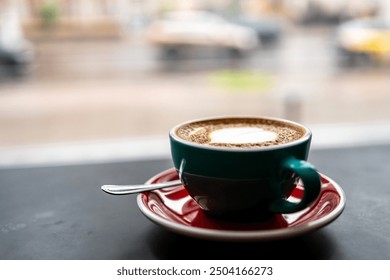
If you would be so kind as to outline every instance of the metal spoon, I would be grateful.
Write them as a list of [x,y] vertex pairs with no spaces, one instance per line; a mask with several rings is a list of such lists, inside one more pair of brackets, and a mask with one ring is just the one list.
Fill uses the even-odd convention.
[[184,158],[181,162],[180,167],[178,171],[179,180],[170,181],[159,183],[152,184],[132,185],[103,185],[101,188],[103,191],[109,194],[116,195],[122,195],[133,194],[148,191],[175,186],[182,185],[182,181],[181,181],[183,174],[184,168],[186,164],[186,160]]
[[122,195],[133,194],[148,191],[164,188],[176,186],[180,185],[183,183],[179,180],[174,180],[176,181],[171,181],[160,183],[153,184],[133,185],[103,185],[101,188],[103,191],[109,194],[116,195]]

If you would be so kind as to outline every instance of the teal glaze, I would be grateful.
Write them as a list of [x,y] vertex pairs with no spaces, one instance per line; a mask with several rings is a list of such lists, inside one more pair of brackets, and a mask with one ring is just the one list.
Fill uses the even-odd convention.
[[288,170],[296,174],[303,182],[305,188],[304,193],[302,199],[299,203],[293,203],[288,201],[283,198],[283,193],[281,193],[282,197],[278,199],[271,204],[269,208],[272,212],[281,213],[291,213],[296,212],[302,210],[311,204],[318,196],[320,192],[321,186],[320,176],[313,166],[308,162],[291,157],[284,160],[282,163],[280,171],[281,174],[287,170]]
[[266,177],[275,175],[278,171],[281,160],[287,157],[293,156],[298,159],[306,160],[308,155],[310,143],[310,139],[304,142],[294,145],[286,147],[278,146],[281,148],[265,149],[253,149],[245,150],[233,149],[211,148],[205,145],[193,145],[182,142],[170,135],[171,153],[174,165],[178,170],[183,159],[186,161],[185,172],[187,173],[210,177],[237,179],[255,179],[261,177]]
[[[245,149],[239,148],[224,148],[201,145],[186,141],[177,137],[173,128],[169,134],[172,158],[175,167],[178,171],[182,167],[182,180],[190,195],[195,199],[202,209],[217,216],[232,216],[240,212],[239,216],[244,216],[249,212],[264,216],[268,215],[264,212],[292,213],[303,209],[310,205],[319,195],[321,186],[319,174],[312,165],[306,161],[309,153],[311,138],[311,132],[305,128],[306,134],[301,138],[293,142],[275,146]],[[287,202],[284,198],[289,196],[294,186],[293,180],[286,185],[286,174],[296,174],[303,181],[305,190],[302,200],[298,203]],[[303,125],[295,124],[304,128]]]

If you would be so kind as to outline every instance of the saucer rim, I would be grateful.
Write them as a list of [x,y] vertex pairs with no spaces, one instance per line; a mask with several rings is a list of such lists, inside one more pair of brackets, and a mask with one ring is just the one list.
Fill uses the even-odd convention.
[[[149,220],[174,232],[179,234],[202,239],[224,241],[265,241],[290,238],[304,234],[321,228],[327,225],[339,217],[345,208],[346,200],[345,193],[339,184],[329,177],[321,173],[319,173],[321,177],[329,181],[334,187],[340,197],[340,201],[334,210],[317,220],[300,225],[286,228],[266,230],[255,230],[245,231],[231,230],[209,229],[194,227],[177,223],[164,219],[146,207],[142,200],[142,196],[146,193],[142,193],[137,196],[137,203],[140,210]],[[156,179],[174,170],[174,168],[170,168],[157,174],[148,180],[145,184],[149,184]]]

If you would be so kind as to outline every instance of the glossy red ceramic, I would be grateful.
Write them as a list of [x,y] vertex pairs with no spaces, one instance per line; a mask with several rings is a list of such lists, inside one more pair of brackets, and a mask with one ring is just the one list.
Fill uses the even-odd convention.
[[[201,210],[193,199],[188,194],[184,187],[180,186],[157,190],[140,194],[138,198],[138,203],[143,213],[153,221],[174,231],[192,236],[205,238],[210,237],[226,239],[266,239],[280,238],[297,235],[325,225],[340,215],[344,207],[345,201],[344,194],[341,188],[329,178],[321,174],[322,187],[320,195],[314,203],[309,207],[299,212],[291,214],[280,214],[274,215],[269,221],[258,223],[236,223],[223,221],[210,217]],[[179,179],[175,169],[171,169],[158,174],[147,183],[155,183],[169,181]],[[298,183],[289,200],[294,201],[298,201],[303,195],[303,186]]]

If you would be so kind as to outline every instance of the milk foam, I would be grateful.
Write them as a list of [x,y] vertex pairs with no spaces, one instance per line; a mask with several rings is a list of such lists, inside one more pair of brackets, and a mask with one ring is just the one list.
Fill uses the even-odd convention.
[[272,141],[276,140],[277,136],[275,132],[268,131],[258,127],[233,127],[229,128],[224,128],[216,130],[211,132],[209,136],[211,140],[210,143],[233,144],[241,144],[258,143],[262,143],[268,141]]

